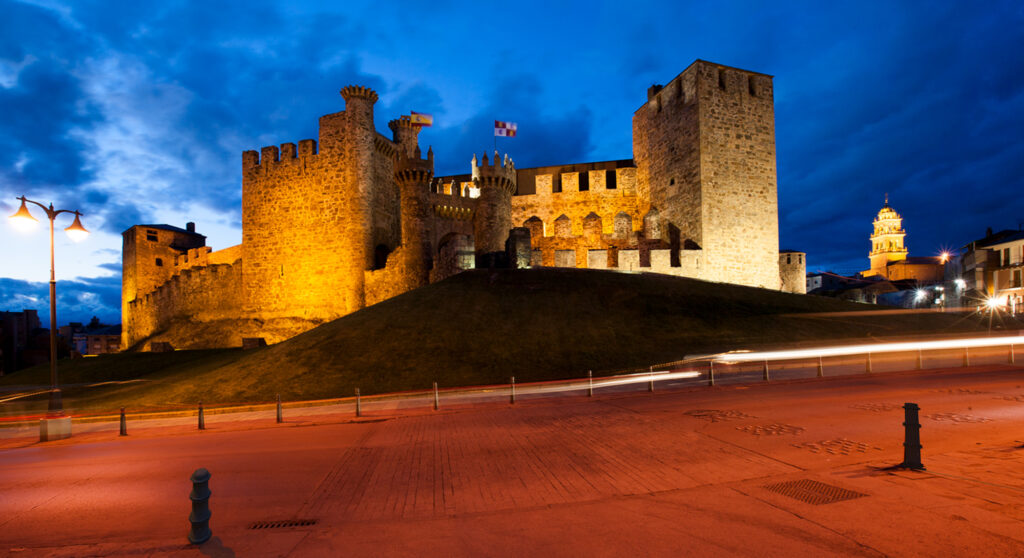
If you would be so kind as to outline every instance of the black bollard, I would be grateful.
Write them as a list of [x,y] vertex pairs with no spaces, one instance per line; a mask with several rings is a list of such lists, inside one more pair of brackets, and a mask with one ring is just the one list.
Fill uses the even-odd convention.
[[209,500],[211,493],[208,484],[211,474],[204,468],[199,468],[190,477],[193,487],[189,497],[192,503],[192,510],[189,516],[191,528],[187,539],[193,544],[201,544],[209,540],[212,534],[209,525],[211,514],[209,507]]
[[514,404],[515,402],[515,377],[513,376],[511,377],[510,386],[510,404]]
[[713,386],[715,385],[714,380],[714,373],[713,360],[712,360],[710,361],[709,362],[709,377],[708,386]]
[[434,396],[433,407],[435,411],[439,410],[439,396],[437,382],[433,382],[433,394]]
[[919,406],[914,403],[906,403],[903,407],[905,411],[905,419],[903,423],[905,427],[904,460],[898,467],[916,470],[926,470],[921,461],[921,454],[920,431],[921,425],[919,421]]
[[282,409],[281,398],[279,394],[277,394],[276,409],[276,423],[283,423],[283,416]]
[[650,369],[649,383],[648,390],[650,392],[654,392],[654,382],[655,382],[653,374],[653,366],[651,366]]
[[356,417],[361,417],[361,396],[359,388],[355,388],[355,394],[356,400],[355,411]]
[[204,411],[202,402],[199,402],[198,411],[198,430],[205,430],[205,426]]
[[763,381],[767,382],[770,381],[769,368],[768,362],[766,359],[763,364]]
[[127,436],[126,416],[124,407],[121,407],[120,412],[120,436]]

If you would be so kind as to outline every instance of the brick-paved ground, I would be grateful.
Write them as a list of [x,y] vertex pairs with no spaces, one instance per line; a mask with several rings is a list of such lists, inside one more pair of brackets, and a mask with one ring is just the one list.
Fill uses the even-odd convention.
[[[694,390],[623,393],[587,398],[579,394],[468,405],[448,404],[438,413],[423,407],[376,409],[362,423],[341,423],[334,417],[304,417],[283,425],[271,425],[273,419],[215,422],[202,434],[182,427],[145,430],[121,440],[111,433],[0,452],[0,553],[21,556],[133,555],[291,556],[382,555],[767,555],[1023,555],[1024,546],[1024,379],[1021,368],[991,367]],[[188,474],[200,465],[211,470],[214,539],[200,548],[186,546]],[[884,469],[902,460],[902,402],[921,404],[925,473]],[[765,486],[810,479],[864,496],[816,506]],[[256,520],[317,519],[315,526],[256,531],[246,528]]]

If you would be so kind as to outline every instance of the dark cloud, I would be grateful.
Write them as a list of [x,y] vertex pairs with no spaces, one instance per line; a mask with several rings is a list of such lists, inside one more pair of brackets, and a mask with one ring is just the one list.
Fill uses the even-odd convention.
[[[120,322],[121,276],[95,278],[83,278],[59,281],[57,285],[57,325],[62,325],[72,322],[88,322],[92,316],[97,316],[104,323],[116,324]],[[49,285],[44,282],[31,282],[7,278],[0,278],[0,310],[11,311],[20,311],[26,309],[34,309],[38,311],[43,327],[47,327],[49,320]]]
[[458,126],[441,131],[439,146],[434,146],[436,171],[439,175],[469,173],[472,154],[481,157],[484,151],[493,154],[495,139],[493,133],[495,120],[512,121],[518,125],[517,137],[497,139],[498,152],[510,154],[518,168],[585,162],[592,148],[592,141],[590,136],[592,116],[591,110],[584,106],[566,107],[563,113],[543,105],[543,85],[539,77],[530,75],[517,75],[497,83],[487,107]]

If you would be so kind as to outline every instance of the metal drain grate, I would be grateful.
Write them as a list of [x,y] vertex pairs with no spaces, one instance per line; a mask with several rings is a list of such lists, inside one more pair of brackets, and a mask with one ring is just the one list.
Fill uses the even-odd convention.
[[764,486],[765,489],[814,505],[827,504],[867,496],[866,494],[844,489],[839,487],[808,479],[799,480]]
[[317,519],[304,519],[300,520],[263,521],[256,522],[247,527],[254,530],[271,529],[291,527],[301,527],[314,525],[317,523]]

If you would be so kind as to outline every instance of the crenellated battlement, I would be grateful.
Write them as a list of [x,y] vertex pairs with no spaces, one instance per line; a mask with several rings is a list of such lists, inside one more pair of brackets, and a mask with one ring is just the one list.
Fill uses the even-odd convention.
[[242,155],[243,171],[253,170],[258,167],[265,168],[279,164],[289,165],[297,163],[301,159],[315,157],[318,153],[316,140],[310,139],[299,140],[297,147],[295,143],[282,143],[280,147],[275,146],[263,146],[260,151],[250,150],[244,151]]
[[517,180],[514,163],[506,152],[503,160],[499,157],[499,152],[495,151],[493,163],[490,162],[485,151],[479,164],[475,153],[471,161],[473,183],[480,189],[490,187],[503,189],[511,193],[515,192]]
[[355,85],[349,85],[341,89],[340,93],[347,103],[352,99],[360,98],[375,103],[378,99],[378,94],[372,89],[368,87]]
[[420,130],[420,125],[412,123],[411,117],[407,115],[401,115],[398,119],[394,119],[388,122],[388,126],[397,137],[399,130],[407,129],[410,130]]
[[413,185],[424,185],[424,191],[426,191],[433,178],[434,160],[432,149],[428,149],[427,159],[420,158],[420,151],[417,146],[413,157],[409,157],[399,152],[395,158],[395,178],[400,186]]

